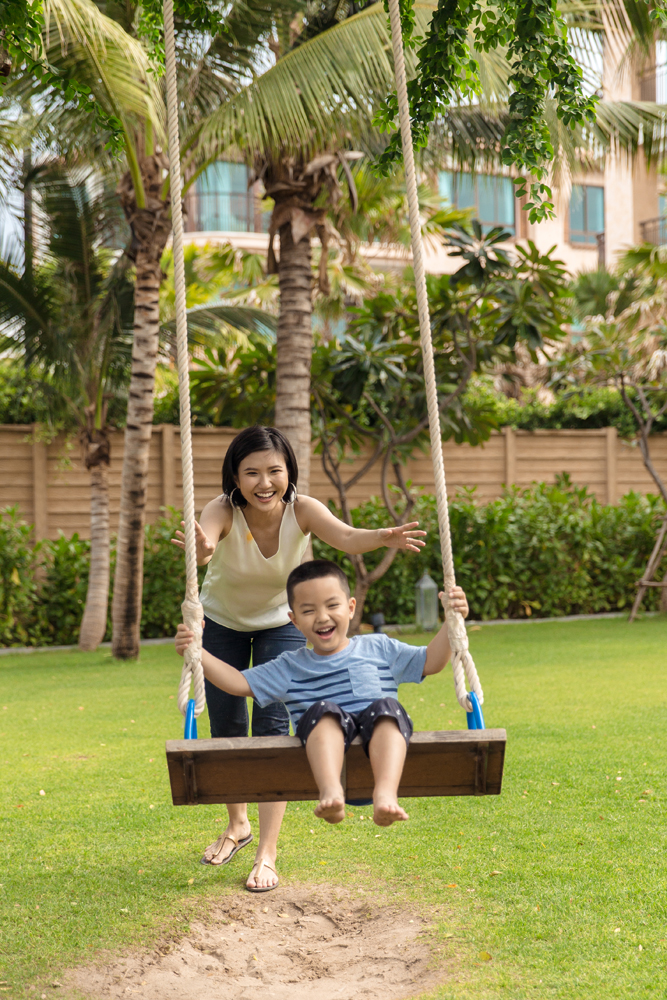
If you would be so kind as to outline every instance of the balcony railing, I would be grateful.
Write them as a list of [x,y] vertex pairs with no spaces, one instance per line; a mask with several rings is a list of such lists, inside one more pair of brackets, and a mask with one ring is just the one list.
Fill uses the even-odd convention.
[[664,63],[649,68],[640,78],[640,100],[650,102],[664,103],[667,92],[667,67]]
[[639,223],[641,242],[656,245],[662,245],[667,244],[667,217],[659,217]]
[[262,209],[261,201],[252,189],[246,192],[214,191],[199,191],[195,189],[187,194],[184,205],[186,213],[185,232],[210,232],[214,231],[235,232],[267,232],[271,213]]

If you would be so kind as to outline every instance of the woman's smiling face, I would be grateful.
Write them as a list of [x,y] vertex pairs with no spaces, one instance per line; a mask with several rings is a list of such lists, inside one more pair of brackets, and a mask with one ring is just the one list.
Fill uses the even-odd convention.
[[282,455],[275,451],[258,451],[250,454],[241,461],[235,481],[238,487],[250,506],[259,511],[266,512],[275,511],[289,487],[289,480],[285,461]]

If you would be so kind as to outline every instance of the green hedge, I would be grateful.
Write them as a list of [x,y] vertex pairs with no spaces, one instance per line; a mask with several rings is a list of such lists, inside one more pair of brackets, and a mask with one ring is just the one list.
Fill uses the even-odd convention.
[[[483,504],[475,499],[474,489],[460,494],[449,505],[457,581],[466,589],[472,617],[480,619],[519,618],[533,615],[548,616],[625,610],[634,598],[636,580],[640,577],[654,543],[658,520],[665,510],[658,497],[629,493],[616,505],[602,505],[584,488],[573,487],[565,475],[553,486],[538,484],[523,491],[513,487],[497,500]],[[436,581],[443,579],[434,496],[426,495],[418,501],[413,516],[428,533],[426,546],[420,555],[399,552],[389,572],[369,592],[364,617],[381,610],[388,622],[407,623],[414,620],[414,586],[425,568]],[[391,523],[380,500],[373,499],[353,511],[355,525],[380,528]],[[315,554],[336,560],[354,580],[348,558],[316,540]],[[646,596],[644,609],[658,607],[657,587]],[[370,568],[378,561],[380,554],[372,553],[365,557]]]
[[[492,414],[497,427],[508,426],[529,431],[540,429],[599,429],[614,425],[622,438],[635,439],[637,432],[637,426],[630,411],[615,388],[603,386],[584,387],[578,390],[571,390],[557,394],[553,402],[547,403],[540,400],[537,389],[522,389],[520,399],[509,398],[495,389],[490,376],[474,376],[464,397],[470,407],[481,407]],[[654,424],[652,434],[667,431],[667,414],[663,414]],[[654,399],[658,406],[663,400]]]
[[[0,510],[0,646],[76,644],[87,591],[89,543],[75,534],[69,539],[61,535],[55,540],[31,544],[31,526],[22,521],[17,507]],[[179,620],[184,584],[183,553],[169,542],[180,523],[181,513],[170,509],[158,522],[146,528],[145,535],[143,606],[141,630],[144,639],[172,634]],[[111,639],[111,621],[109,616],[106,639]],[[112,546],[112,579],[115,552]]]
[[[449,504],[457,579],[467,592],[473,617],[483,619],[591,613],[626,609],[633,599],[636,584],[654,543],[657,524],[665,508],[657,497],[629,493],[616,505],[602,505],[584,488],[575,488],[564,475],[554,487],[540,484],[526,490],[510,489],[500,499],[487,503],[477,502],[473,490],[459,495]],[[17,507],[0,511],[0,646],[76,643],[86,594],[89,544],[76,535],[31,545],[31,527],[21,520]],[[184,583],[183,555],[170,541],[180,521],[180,513],[169,509],[157,523],[146,528],[142,637],[170,636],[179,622]],[[381,610],[389,623],[408,623],[414,620],[414,585],[425,568],[435,580],[442,578],[434,496],[424,495],[417,503],[414,516],[428,532],[427,544],[421,555],[399,553],[388,573],[369,592],[364,617]],[[389,518],[380,501],[374,498],[354,511],[355,524],[370,527],[388,526]],[[314,555],[335,559],[353,579],[352,566],[345,556],[315,539]],[[644,608],[656,608],[659,597],[657,587],[648,593]],[[371,552],[366,558],[371,567],[381,554]]]

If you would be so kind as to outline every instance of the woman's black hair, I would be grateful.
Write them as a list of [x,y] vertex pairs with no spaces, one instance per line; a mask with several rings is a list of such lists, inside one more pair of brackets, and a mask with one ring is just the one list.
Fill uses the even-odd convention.
[[235,481],[242,460],[253,452],[266,451],[275,451],[283,456],[287,470],[289,486],[282,499],[286,503],[293,503],[297,494],[298,468],[296,457],[287,437],[276,428],[257,425],[242,430],[232,441],[224,458],[222,469],[222,491],[229,499],[233,506],[242,509],[247,505],[247,500],[242,494]]

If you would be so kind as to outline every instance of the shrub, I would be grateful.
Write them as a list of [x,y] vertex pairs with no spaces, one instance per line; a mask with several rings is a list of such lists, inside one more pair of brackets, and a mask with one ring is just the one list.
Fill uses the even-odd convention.
[[[483,619],[591,613],[626,609],[634,598],[635,588],[653,546],[658,523],[665,510],[658,497],[629,493],[615,506],[601,504],[584,488],[574,487],[565,475],[554,485],[537,484],[523,491],[513,487],[496,500],[480,504],[472,490],[459,493],[449,505],[457,581],[466,589],[473,617]],[[8,646],[76,643],[86,595],[89,543],[76,535],[31,545],[31,528],[20,519],[17,507],[0,511],[0,644]],[[180,619],[185,577],[183,553],[170,542],[180,522],[180,512],[169,508],[155,524],[146,528],[141,635],[146,638],[172,635]],[[425,569],[437,581],[442,579],[435,498],[425,494],[418,500],[413,516],[428,533],[426,546],[420,556],[399,552],[387,574],[369,591],[364,617],[381,610],[389,623],[408,623],[414,620],[414,587]],[[374,498],[353,511],[355,525],[373,528],[389,526],[390,521],[381,500]],[[315,539],[314,556],[334,559],[355,580],[348,557]],[[659,599],[659,588],[650,588],[643,608],[656,609]],[[381,557],[382,551],[366,555],[369,568]]]
[[[167,508],[164,515],[153,525],[147,527],[144,560],[143,603],[141,630],[142,637],[151,638],[174,634],[178,623],[182,620],[180,607],[184,597],[185,581],[185,563],[183,551],[169,541],[181,525],[182,513],[172,508]],[[205,567],[201,567],[199,573],[200,587],[205,574]]]
[[61,532],[56,540],[43,542],[44,562],[44,580],[39,589],[39,596],[36,611],[40,621],[40,644],[68,644],[77,642],[86,598],[88,582],[90,542],[79,538],[76,532],[69,540]]
[[[0,646],[72,644],[77,642],[87,592],[90,543],[75,534],[68,539],[62,534],[55,540],[46,540],[34,546],[31,541],[31,526],[22,521],[17,507],[0,510]],[[144,585],[141,633],[144,638],[172,635],[181,619],[180,606],[183,599],[185,580],[183,552],[169,542],[181,520],[181,513],[170,508],[157,522],[145,529]],[[110,593],[108,626],[105,640],[111,639],[111,597]],[[111,575],[113,579],[115,549],[112,543]],[[201,569],[199,578],[202,583],[205,570]]]
[[[466,590],[473,617],[483,619],[547,616],[622,610],[634,599],[636,580],[640,577],[655,541],[658,519],[665,512],[660,498],[629,493],[616,505],[601,505],[585,488],[573,487],[565,475],[554,485],[539,484],[522,491],[514,487],[494,502],[478,503],[474,490],[461,492],[450,503],[450,517],[457,582]],[[405,623],[414,620],[414,586],[425,569],[438,582],[442,577],[435,497],[426,494],[419,499],[412,515],[428,533],[426,546],[420,555],[399,552],[388,573],[369,590],[364,617],[381,610],[388,622]],[[381,500],[374,498],[353,511],[354,524],[373,528],[391,525]],[[353,583],[352,567],[345,556],[315,539],[314,552],[318,557],[331,558],[343,567]],[[659,598],[656,587],[651,589],[642,607],[656,608]],[[367,555],[368,566],[374,565],[380,554]]]
[[[538,429],[599,429],[614,425],[622,438],[633,439],[637,436],[637,426],[630,410],[623,401],[617,389],[609,386],[591,386],[558,393],[552,403],[540,401],[537,389],[522,389],[520,399],[508,398],[494,388],[492,379],[488,376],[475,376],[471,381],[463,399],[464,406],[471,410],[476,407],[483,407],[490,413],[496,426],[509,426],[519,429],[531,431]],[[667,431],[667,413],[656,420],[651,433]],[[629,389],[630,396],[634,396],[634,389]]]
[[18,507],[14,506],[0,510],[0,643],[4,646],[37,644],[40,640],[40,628],[35,613],[37,599],[36,566],[40,551],[40,545],[33,545],[31,537],[32,528],[21,519]]

